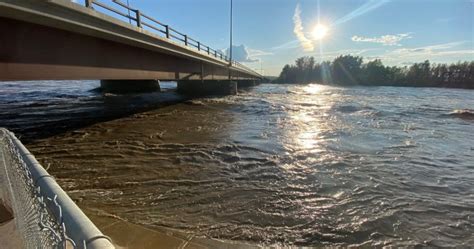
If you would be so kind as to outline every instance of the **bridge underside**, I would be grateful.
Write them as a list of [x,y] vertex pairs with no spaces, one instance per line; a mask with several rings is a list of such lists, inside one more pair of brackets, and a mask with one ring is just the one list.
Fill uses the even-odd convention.
[[[164,52],[154,51],[114,41],[56,28],[4,17],[0,17],[0,80],[4,81],[15,80],[68,80],[91,79],[147,79],[170,80],[223,80],[228,78],[229,69],[223,66],[179,56]],[[255,79],[255,76],[233,70],[232,79]]]

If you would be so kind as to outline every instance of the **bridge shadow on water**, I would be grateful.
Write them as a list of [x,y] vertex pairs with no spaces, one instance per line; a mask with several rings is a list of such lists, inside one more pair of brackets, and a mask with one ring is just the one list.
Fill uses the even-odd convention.
[[161,108],[190,100],[191,97],[181,95],[176,92],[175,84],[168,84],[161,92],[147,93],[119,94],[102,93],[99,88],[83,91],[79,90],[72,92],[48,89],[44,91],[36,89],[26,91],[10,88],[18,86],[19,82],[15,82],[5,87],[4,91],[0,91],[0,127],[4,127],[12,131],[26,144],[43,139],[99,123],[122,118],[136,114]]

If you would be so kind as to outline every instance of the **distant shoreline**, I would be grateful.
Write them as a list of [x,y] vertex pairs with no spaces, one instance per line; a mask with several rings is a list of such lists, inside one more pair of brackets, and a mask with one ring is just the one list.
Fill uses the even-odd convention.
[[429,86],[409,85],[367,85],[365,84],[347,85],[327,84],[319,82],[310,82],[300,83],[280,82],[271,82],[268,84],[274,84],[278,85],[282,84],[295,85],[301,85],[318,84],[327,86],[342,87],[404,87],[425,88],[440,88],[453,89],[474,90],[474,86],[468,88],[452,86]]
[[385,66],[380,59],[372,60],[364,63],[363,57],[348,55],[342,55],[337,57],[332,61],[316,62],[314,57],[302,57],[297,59],[293,65],[285,65],[277,79],[273,80],[273,83],[286,83],[293,84],[298,83],[302,84],[314,82],[318,82],[325,85],[344,86],[386,86],[409,87],[428,87],[445,88],[474,89],[474,61],[468,62],[469,61],[446,64],[435,64],[427,60],[423,62],[401,67],[395,66]]

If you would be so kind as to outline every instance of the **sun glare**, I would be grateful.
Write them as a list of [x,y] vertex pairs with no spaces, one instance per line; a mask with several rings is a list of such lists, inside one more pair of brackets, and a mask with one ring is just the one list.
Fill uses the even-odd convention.
[[312,35],[314,39],[319,40],[323,39],[327,34],[328,33],[328,29],[325,25],[319,24],[317,24],[314,28],[312,32]]

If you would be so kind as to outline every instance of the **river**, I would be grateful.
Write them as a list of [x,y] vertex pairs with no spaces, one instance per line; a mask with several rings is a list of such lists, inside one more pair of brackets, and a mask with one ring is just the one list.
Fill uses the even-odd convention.
[[153,229],[174,229],[197,236],[264,245],[323,246],[327,245],[384,246],[470,247],[474,244],[474,90],[430,88],[356,87],[347,88],[318,85],[283,85],[263,84],[233,96],[187,100],[172,91],[173,83],[165,84],[166,93],[122,96],[101,93],[91,90],[98,86],[98,81],[3,83],[0,92],[0,125],[14,130],[62,186],[80,205]]

